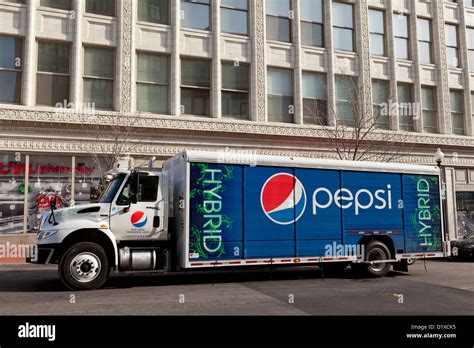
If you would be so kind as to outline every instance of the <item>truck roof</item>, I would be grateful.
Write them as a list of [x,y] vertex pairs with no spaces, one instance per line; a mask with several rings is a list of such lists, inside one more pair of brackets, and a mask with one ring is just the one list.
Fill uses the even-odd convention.
[[226,151],[220,152],[187,150],[177,155],[182,157],[189,162],[217,163],[226,164],[267,166],[322,169],[342,170],[376,172],[401,173],[436,175],[440,175],[440,169],[434,165],[430,166],[426,165],[395,163],[338,160],[322,159],[282,156],[266,155],[260,155],[242,152],[228,152]]

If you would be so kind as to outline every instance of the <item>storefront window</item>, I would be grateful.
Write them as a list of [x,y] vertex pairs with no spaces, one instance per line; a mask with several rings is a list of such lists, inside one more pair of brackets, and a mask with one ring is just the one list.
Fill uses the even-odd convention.
[[69,207],[71,203],[71,188],[72,158],[69,156],[62,157],[40,156],[30,156],[30,169],[29,176],[30,192],[28,198],[28,207],[29,211],[28,222],[28,232],[33,233],[38,231],[42,215],[50,210],[50,202],[55,197],[57,204],[57,209]]
[[83,158],[77,157],[76,160],[75,189],[75,205],[88,204],[92,202],[96,202],[101,191],[100,182],[100,171],[96,164],[92,159],[88,158]]
[[4,154],[0,154],[0,234],[9,233],[23,233],[23,227],[24,203],[25,177],[25,160],[20,156]]
[[456,194],[457,202],[457,219],[458,237],[462,237],[473,232],[474,232],[474,192],[459,192]]

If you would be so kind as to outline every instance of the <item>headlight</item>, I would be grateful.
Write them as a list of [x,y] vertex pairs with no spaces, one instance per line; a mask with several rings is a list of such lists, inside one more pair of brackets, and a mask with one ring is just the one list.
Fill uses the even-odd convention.
[[54,235],[59,232],[58,231],[57,229],[51,229],[53,230],[41,231],[38,235],[38,240],[40,240],[52,237]]

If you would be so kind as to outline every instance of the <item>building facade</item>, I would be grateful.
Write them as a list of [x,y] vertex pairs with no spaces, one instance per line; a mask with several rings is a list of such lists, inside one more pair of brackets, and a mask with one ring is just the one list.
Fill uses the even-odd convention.
[[[341,123],[351,124],[359,115],[347,106],[350,99],[344,91],[344,81],[350,80],[364,117],[371,119],[381,108],[390,110],[366,139],[376,144],[389,133],[393,151],[400,151],[400,162],[434,164],[433,155],[438,147],[447,155],[443,163],[449,232],[451,236],[466,235],[474,226],[474,17],[474,1],[410,0],[31,0],[0,0],[0,214],[0,233],[35,232],[39,215],[47,207],[48,197],[58,196],[64,205],[87,202],[100,176],[93,154],[113,152],[117,141],[116,129],[128,133],[124,152],[139,159],[154,156],[162,160],[185,149],[198,149],[292,156],[334,158],[328,134]],[[411,146],[399,148],[402,143]]]

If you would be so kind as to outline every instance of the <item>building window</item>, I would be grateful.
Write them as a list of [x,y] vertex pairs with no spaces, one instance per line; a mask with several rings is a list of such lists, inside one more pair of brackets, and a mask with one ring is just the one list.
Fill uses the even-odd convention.
[[390,105],[389,101],[390,95],[390,85],[389,81],[383,80],[374,79],[372,82],[372,88],[373,110],[373,117],[376,127],[382,129],[390,129]]
[[288,69],[272,68],[268,68],[267,80],[268,96],[268,121],[275,122],[294,123],[294,114],[293,71]]
[[92,47],[85,47],[84,83],[84,88],[83,97],[84,103],[87,103],[90,108],[106,109],[113,110],[114,96],[114,80],[115,58],[115,53],[113,49]]
[[86,5],[86,12],[88,13],[92,13],[107,16],[115,16],[115,0],[87,0]]
[[322,0],[300,0],[301,26],[301,40],[303,45],[318,47],[324,47],[324,37],[323,14],[323,4]]
[[189,28],[209,31],[211,29],[210,20],[210,0],[181,0],[181,9],[182,13],[181,24],[184,27]]
[[57,8],[57,9],[70,10],[72,9],[71,4],[71,0],[41,0],[40,2],[40,6],[46,7]]
[[327,92],[326,75],[317,73],[307,72],[303,72],[303,118],[304,124],[321,125],[328,125],[327,114]]
[[248,26],[248,0],[221,0],[221,30],[222,32],[235,34],[248,36]]
[[448,66],[453,67],[460,67],[459,56],[459,44],[457,30],[457,26],[451,25],[446,24],[446,38],[447,52]]
[[36,99],[36,103],[39,105],[56,106],[58,104],[65,108],[67,107],[69,98],[70,74],[70,44],[47,42],[38,42],[38,57]]
[[464,99],[462,90],[450,90],[450,102],[452,122],[453,134],[460,135],[464,135]]
[[413,91],[413,87],[411,84],[399,83],[397,87],[398,99],[399,125],[400,130],[414,132],[414,114],[416,111],[414,105]]
[[409,32],[409,28],[408,15],[394,14],[393,17],[394,32],[395,40],[395,50],[396,58],[408,60],[410,59],[410,47]]
[[266,14],[266,33],[267,39],[280,41],[287,42],[291,42],[291,11],[291,0],[265,0]]
[[169,74],[170,70],[169,57],[162,55],[142,53],[137,53],[137,110],[147,112],[163,114],[169,114],[169,85],[170,79]]
[[169,24],[169,0],[138,0],[138,21],[148,22],[162,24]]
[[468,52],[469,68],[470,70],[474,70],[474,28],[467,28],[467,46]]
[[418,18],[417,21],[418,43],[419,49],[419,58],[421,63],[426,63],[431,64],[433,63],[432,52],[432,38],[431,21],[423,18]]
[[222,62],[222,116],[227,117],[245,119],[249,119],[249,94],[250,65],[241,63],[238,65],[232,62]]
[[355,127],[356,121],[359,116],[357,113],[358,105],[358,94],[357,79],[353,77],[341,75],[336,75],[335,79],[336,89],[336,117],[337,123],[342,125]]
[[385,15],[384,11],[374,10],[369,10],[369,20],[370,42],[370,51],[372,55],[382,56],[386,56],[385,41]]
[[208,60],[190,59],[186,58],[181,60],[181,102],[182,108],[181,113],[184,114],[200,116],[210,116],[211,68],[211,62]]
[[340,50],[350,51],[354,51],[354,32],[353,5],[344,3],[334,2],[332,3],[333,15],[333,40],[334,48]]
[[0,103],[21,103],[21,83],[22,77],[23,47],[23,40],[18,38],[4,36],[0,36]]
[[422,102],[423,131],[426,133],[438,133],[437,116],[437,107],[436,88],[434,87],[422,86],[421,90]]

